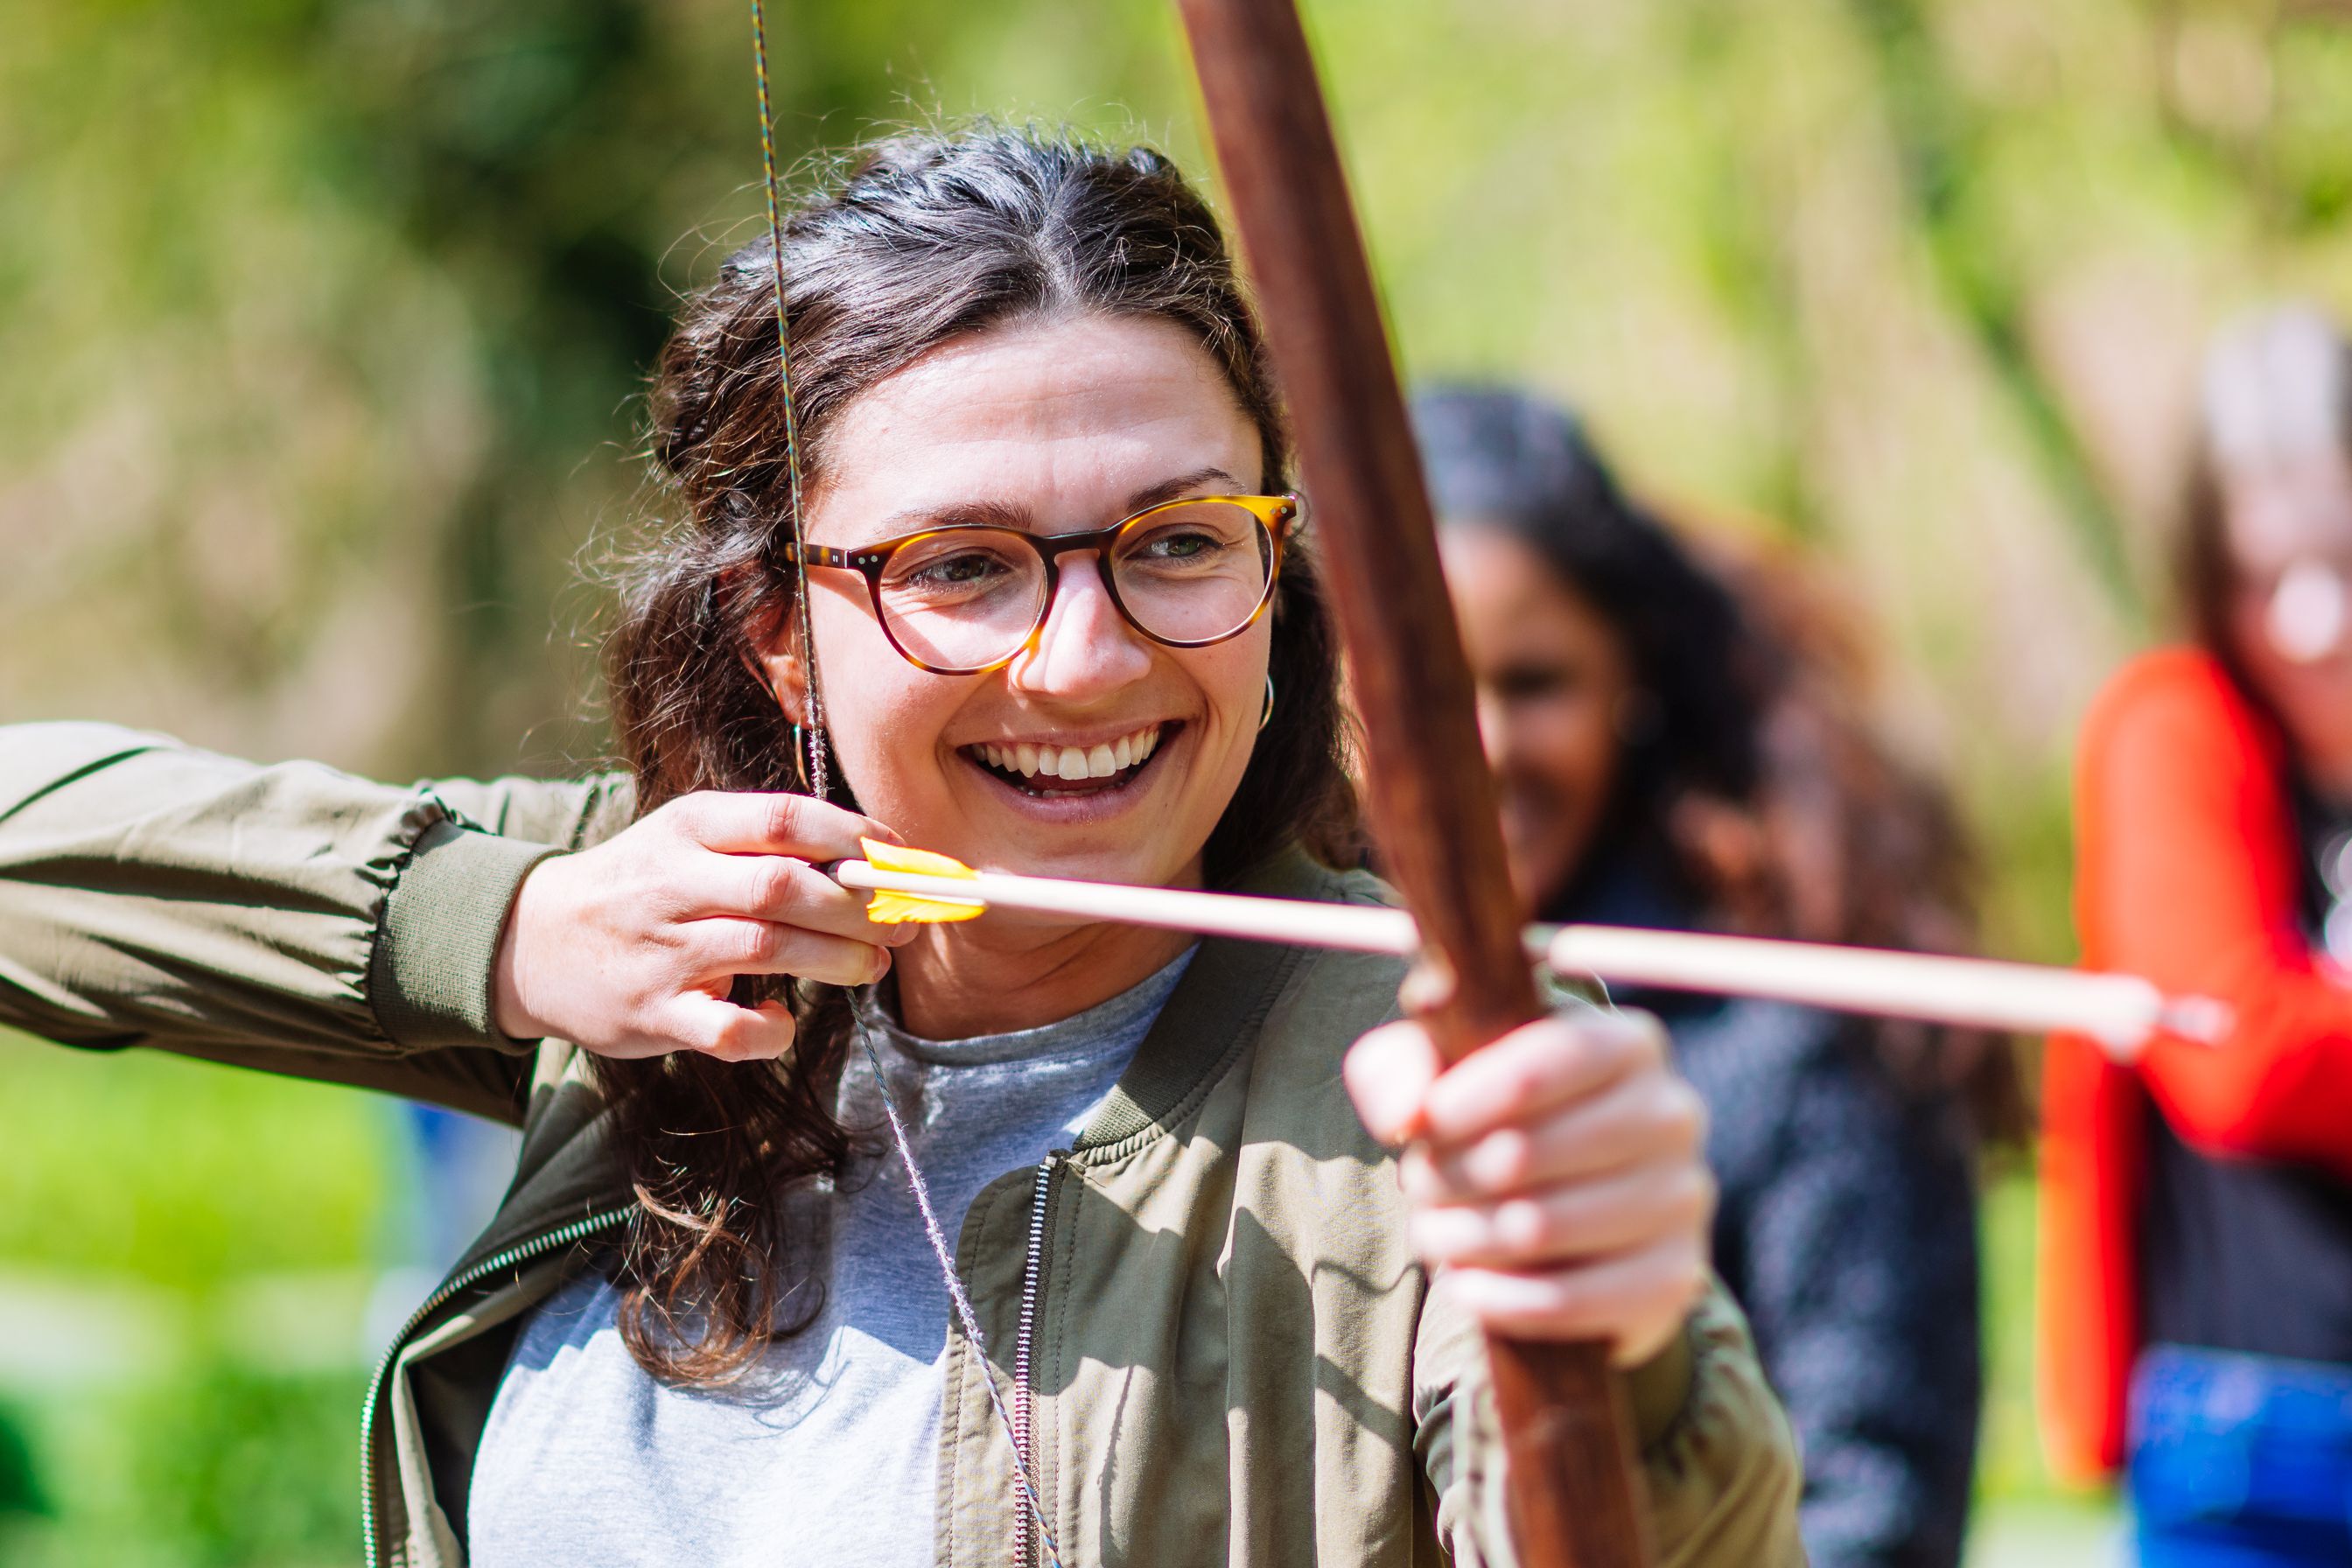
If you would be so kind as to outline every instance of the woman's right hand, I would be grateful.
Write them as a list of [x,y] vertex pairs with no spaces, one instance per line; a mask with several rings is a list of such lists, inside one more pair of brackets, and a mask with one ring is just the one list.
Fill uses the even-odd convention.
[[516,1038],[559,1037],[603,1056],[634,1058],[691,1050],[730,1061],[774,1058],[792,1047],[795,1023],[782,1000],[749,1009],[728,1000],[737,974],[787,974],[845,986],[869,983],[888,971],[891,949],[913,938],[917,927],[880,927],[866,920],[864,894],[841,887],[812,864],[862,856],[861,837],[898,843],[898,836],[878,823],[813,798],[793,795],[705,792],[672,800],[596,847],[543,860],[525,878],[510,910],[494,968],[495,1022]]

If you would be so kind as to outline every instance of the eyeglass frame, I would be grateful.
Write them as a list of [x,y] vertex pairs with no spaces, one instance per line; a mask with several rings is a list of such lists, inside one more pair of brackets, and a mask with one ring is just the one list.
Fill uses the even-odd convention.
[[[785,542],[781,548],[785,559],[810,567],[856,572],[865,580],[876,623],[896,653],[918,668],[942,676],[979,675],[1003,668],[1034,647],[1050,616],[1059,589],[1058,562],[1064,554],[1092,550],[1108,562],[1109,547],[1123,531],[1159,513],[1209,503],[1235,504],[1251,512],[1272,542],[1266,580],[1259,601],[1238,625],[1213,637],[1188,641],[1163,637],[1142,625],[1119,595],[1115,573],[1107,567],[1098,573],[1106,593],[1124,622],[1138,634],[1161,646],[1179,648],[1208,647],[1238,637],[1256,622],[1272,602],[1290,529],[1306,519],[1306,499],[1293,491],[1276,495],[1219,495],[1183,497],[1146,507],[1099,530],[1044,535],[990,522],[947,523],[850,549]],[[944,534],[981,531],[1020,537],[1037,553],[1045,573],[1045,586],[1034,624],[1009,653],[992,662],[968,668],[940,667],[917,657],[899,643],[881,605],[879,583],[891,557],[907,546]]]

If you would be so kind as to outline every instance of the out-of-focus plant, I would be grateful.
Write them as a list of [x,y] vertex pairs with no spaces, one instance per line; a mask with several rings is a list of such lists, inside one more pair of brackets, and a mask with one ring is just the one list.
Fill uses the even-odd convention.
[[29,1520],[49,1512],[46,1492],[39,1480],[22,1412],[11,1402],[0,1402],[0,1544],[5,1544],[10,1533],[24,1527]]
[[[17,369],[0,394],[0,715],[97,714],[165,726],[219,744],[392,771],[478,768],[596,750],[595,730],[568,724],[586,691],[571,564],[586,540],[632,510],[636,396],[673,298],[749,232],[756,145],[744,9],[730,0],[496,0],[466,5],[352,0],[156,0],[84,6],[0,2],[0,358]],[[879,119],[984,101],[962,85],[984,77],[992,106],[1044,102],[1122,122],[1104,101],[1138,73],[1179,80],[1171,25],[1155,10],[882,0],[776,8],[780,132],[787,155],[848,140]]]
[[258,1568],[263,1565],[349,1562],[359,1524],[357,1414],[364,1399],[363,1373],[294,1374],[258,1372],[225,1358],[206,1358],[121,1402],[113,1414],[127,1440],[119,1528],[128,1536],[170,1543],[189,1568]]
[[148,1379],[35,1403],[33,1429],[43,1440],[51,1499],[42,1516],[12,1521],[0,1510],[0,1540],[11,1568],[318,1568],[350,1563],[358,1537],[358,1417],[366,1382],[365,1372],[303,1373],[262,1370],[215,1350],[199,1349]]

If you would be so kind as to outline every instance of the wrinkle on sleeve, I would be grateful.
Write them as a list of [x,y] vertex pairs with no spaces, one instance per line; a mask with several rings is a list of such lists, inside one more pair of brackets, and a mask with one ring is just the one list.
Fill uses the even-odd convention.
[[[1798,1460],[1787,1421],[1765,1381],[1738,1311],[1718,1284],[1698,1303],[1675,1343],[1624,1375],[1659,1568],[1793,1568],[1805,1563],[1797,1531]],[[1521,1560],[1508,1519],[1506,1466],[1481,1331],[1473,1321],[1446,1303],[1442,1279],[1431,1293],[1416,1341],[1415,1445],[1433,1496],[1439,1542],[1461,1568],[1517,1568]]]
[[[0,1023],[65,1044],[101,1049],[149,1046],[214,1059],[350,1081],[489,1111],[512,1100],[526,1048],[488,1028],[488,967],[515,885],[551,848],[476,832],[433,788],[376,784],[311,763],[258,766],[110,725],[67,723],[0,727]],[[384,940],[396,923],[405,937],[397,952]]]

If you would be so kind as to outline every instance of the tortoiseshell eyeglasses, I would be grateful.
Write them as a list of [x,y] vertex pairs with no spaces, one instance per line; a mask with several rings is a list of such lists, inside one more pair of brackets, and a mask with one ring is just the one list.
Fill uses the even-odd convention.
[[950,524],[851,549],[786,543],[785,557],[811,567],[856,572],[864,577],[879,626],[895,649],[914,666],[941,675],[978,674],[1003,668],[1033,644],[1050,613],[1062,556],[1083,551],[1099,553],[1108,596],[1127,623],[1152,641],[1174,647],[1203,647],[1235,637],[1252,625],[1270,602],[1288,531],[1305,512],[1303,499],[1293,494],[1193,497],[1152,506],[1098,531],[1045,535],[990,524]]

